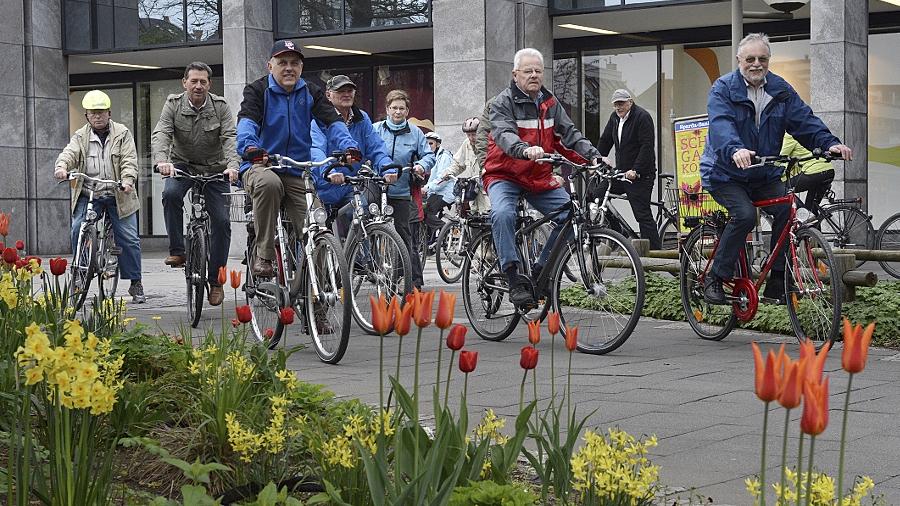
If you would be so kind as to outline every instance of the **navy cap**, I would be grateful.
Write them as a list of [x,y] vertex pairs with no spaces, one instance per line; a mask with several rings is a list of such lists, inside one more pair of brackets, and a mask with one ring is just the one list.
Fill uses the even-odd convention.
[[292,40],[280,40],[274,43],[272,48],[270,57],[274,58],[275,57],[288,52],[292,52],[297,53],[302,60],[304,59],[304,55],[295,45]]

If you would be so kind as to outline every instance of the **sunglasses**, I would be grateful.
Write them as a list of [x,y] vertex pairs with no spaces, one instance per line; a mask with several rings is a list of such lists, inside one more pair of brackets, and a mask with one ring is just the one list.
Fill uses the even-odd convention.
[[770,57],[766,56],[749,56],[744,58],[743,57],[744,62],[748,64],[752,64],[757,61],[762,64],[765,64],[769,62]]

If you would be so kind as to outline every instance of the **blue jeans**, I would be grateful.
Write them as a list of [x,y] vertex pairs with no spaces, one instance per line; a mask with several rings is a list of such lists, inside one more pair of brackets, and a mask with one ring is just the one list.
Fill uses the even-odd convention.
[[[115,198],[110,196],[94,200],[94,211],[100,214],[104,212],[112,225],[115,243],[122,251],[118,258],[118,263],[121,279],[132,280],[141,280],[141,245],[138,233],[138,223],[137,212],[123,218],[119,218]],[[78,200],[73,216],[71,234],[71,240],[73,255],[77,250],[80,228],[86,214],[88,201],[87,197],[81,196]]]
[[[713,265],[712,272],[718,278],[725,280],[733,278],[736,265],[741,250],[744,246],[747,235],[757,224],[757,208],[751,203],[754,201],[779,197],[784,195],[784,183],[777,181],[770,182],[732,183],[718,184],[713,188],[708,189],[715,200],[727,209],[730,218],[720,238]],[[774,252],[775,245],[789,218],[790,204],[779,204],[779,205],[764,207],[765,211],[773,216],[773,224],[770,251]],[[771,271],[784,273],[785,267],[785,255],[783,251],[776,256]]]
[[[208,271],[208,278],[213,284],[217,280],[219,267],[226,265],[230,246],[231,233],[229,212],[225,195],[230,189],[229,184],[223,181],[208,182],[204,189],[205,205],[209,216],[210,233],[208,249],[209,258]],[[165,184],[162,196],[164,219],[169,239],[169,254],[175,256],[185,256],[183,200],[186,194],[193,186],[193,182],[186,179],[169,178],[164,178]]]
[[[500,261],[503,272],[514,263],[521,262],[516,249],[515,238],[518,198],[524,193],[528,203],[544,215],[548,214],[570,202],[570,196],[564,188],[558,188],[539,193],[526,193],[524,189],[513,182],[501,180],[491,184],[488,189],[488,194],[491,204],[491,209],[490,213],[493,239]],[[556,224],[541,252],[538,264],[542,266],[546,263],[552,247],[561,229],[560,224],[567,219],[569,212],[564,211],[552,219]]]

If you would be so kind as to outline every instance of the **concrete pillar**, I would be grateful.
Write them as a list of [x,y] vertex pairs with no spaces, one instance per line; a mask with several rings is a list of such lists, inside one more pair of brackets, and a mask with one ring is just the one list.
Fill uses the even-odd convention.
[[[239,110],[245,85],[268,73],[266,66],[274,39],[273,35],[272,0],[222,0],[223,49],[223,73],[224,95],[236,117]],[[233,224],[230,254],[231,258],[242,258],[246,245],[246,228],[239,224]]]
[[867,196],[867,126],[868,4],[866,0],[818,0],[811,2],[810,79],[811,108],[842,142],[853,149],[853,162],[835,162],[836,176],[833,187],[839,195]]
[[432,9],[434,51],[434,100],[436,129],[445,138],[443,145],[455,151],[465,137],[460,128],[465,118],[480,115],[486,100],[494,96],[509,85],[514,54],[520,48],[533,47],[541,51],[545,59],[545,86],[549,89],[552,84],[552,27],[546,0],[433,0]]
[[0,124],[0,157],[3,161],[2,178],[0,185],[0,210],[12,214],[9,239],[24,239],[29,253],[50,254],[68,252],[70,215],[68,186],[56,184],[52,174],[55,158],[68,141],[68,91],[67,64],[62,52],[59,0],[20,0],[0,2],[0,68],[4,68],[4,77],[0,82],[0,110],[4,110],[4,119]]

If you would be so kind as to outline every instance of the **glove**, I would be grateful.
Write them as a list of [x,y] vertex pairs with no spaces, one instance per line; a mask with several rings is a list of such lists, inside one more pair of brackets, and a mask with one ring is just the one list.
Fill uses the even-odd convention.
[[349,148],[345,151],[344,158],[346,163],[350,163],[359,162],[362,160],[362,154],[360,150],[356,148]]
[[263,163],[265,158],[269,155],[266,150],[255,146],[252,146],[247,148],[242,156],[242,160],[249,161],[254,164],[258,164]]

